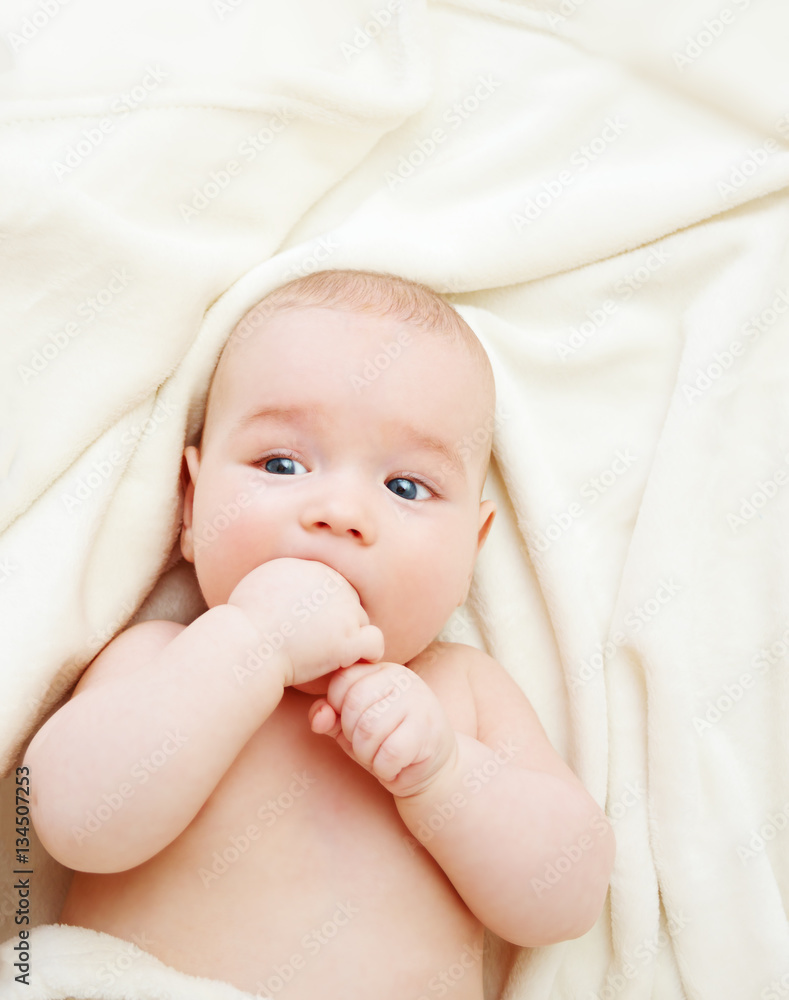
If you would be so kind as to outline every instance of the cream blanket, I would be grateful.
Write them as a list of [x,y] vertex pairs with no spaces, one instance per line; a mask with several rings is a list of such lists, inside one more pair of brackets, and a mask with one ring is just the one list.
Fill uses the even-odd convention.
[[[0,994],[4,1000],[128,1000],[132,997],[136,1000],[272,1000],[264,994],[265,983],[253,994],[219,981],[185,974],[162,963],[147,951],[145,938],[127,942],[111,935],[80,927],[57,925],[37,925],[27,937],[15,936],[0,946]],[[282,990],[282,977],[271,981]]]
[[[419,2],[195,0],[5,0],[0,16],[2,333],[0,548],[2,765],[12,769],[28,739],[106,641],[140,612],[189,619],[201,610],[193,580],[177,558],[180,452],[199,426],[208,376],[230,327],[262,294],[291,277],[322,267],[361,267],[403,273],[447,293],[488,346],[500,390],[494,461],[488,489],[501,508],[467,607],[449,626],[448,637],[485,646],[515,676],[533,702],[551,738],[614,821],[619,850],[607,910],[585,938],[535,951],[494,950],[488,966],[488,996],[524,1000],[771,999],[789,994],[789,773],[786,720],[789,707],[789,337],[789,79],[785,59],[789,9],[783,0],[572,0]],[[64,876],[34,849],[36,922],[55,920]],[[9,937],[17,898],[4,874],[2,908]],[[11,869],[12,821],[4,818],[5,872]]]

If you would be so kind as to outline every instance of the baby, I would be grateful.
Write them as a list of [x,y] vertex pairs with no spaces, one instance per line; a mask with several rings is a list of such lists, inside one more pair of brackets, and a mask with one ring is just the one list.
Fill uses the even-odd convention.
[[[200,445],[186,447],[182,553],[194,567],[208,610],[187,627],[170,621],[143,621],[115,637],[86,669],[72,696],[33,739],[24,759],[34,777],[34,825],[46,849],[76,873],[60,921],[133,941],[176,971],[226,982],[251,994],[298,1000],[424,1000],[449,993],[456,1000],[481,1000],[483,926],[518,946],[539,946],[582,935],[594,924],[604,903],[614,855],[614,839],[604,814],[552,747],[527,697],[501,666],[477,648],[434,639],[467,596],[477,555],[491,527],[496,505],[481,498],[491,448],[474,443],[493,426],[495,383],[481,343],[451,306],[426,287],[392,276],[360,271],[326,271],[293,281],[272,292],[245,317],[229,340],[213,378]],[[106,801],[102,822],[85,822]]]

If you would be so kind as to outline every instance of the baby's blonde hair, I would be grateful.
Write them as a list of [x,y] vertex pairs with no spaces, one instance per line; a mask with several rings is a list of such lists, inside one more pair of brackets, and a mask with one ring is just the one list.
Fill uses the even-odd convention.
[[285,309],[306,307],[343,308],[357,312],[367,312],[383,317],[392,317],[411,323],[427,331],[443,333],[461,340],[484,370],[492,374],[487,354],[474,333],[451,304],[426,285],[390,273],[361,270],[339,269],[320,271],[294,279],[270,292],[242,318],[230,337],[227,347],[231,348],[234,341],[247,339],[274,314]]

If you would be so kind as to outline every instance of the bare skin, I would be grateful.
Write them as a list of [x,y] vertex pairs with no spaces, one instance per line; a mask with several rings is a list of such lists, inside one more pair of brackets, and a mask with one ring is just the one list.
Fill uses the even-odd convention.
[[[275,993],[284,974],[293,976],[277,996],[302,1000],[316,996],[397,999],[431,994],[430,983],[455,982],[453,996],[467,1000],[482,998],[482,925],[469,911],[437,863],[403,824],[391,795],[335,745],[312,734],[307,718],[312,697],[289,688],[266,723],[252,736],[189,827],[155,857],[124,872],[110,874],[76,873],[59,921],[104,931],[130,941],[183,972],[224,980],[251,993]],[[472,699],[459,686],[447,713],[459,732],[474,733],[475,723]],[[248,849],[224,870],[213,856],[245,842],[238,837],[247,835]],[[446,665],[424,671],[439,687],[447,683]]]
[[[50,853],[77,872],[60,921],[114,933],[186,972],[227,981],[249,992],[295,998],[429,997],[449,985],[455,998],[480,1000],[482,924],[517,946],[545,945],[586,933],[602,909],[613,860],[613,837],[604,815],[553,748],[525,694],[495,661],[471,647],[430,641],[467,594],[475,559],[493,520],[494,505],[479,499],[484,454],[456,448],[489,418],[490,401],[478,390],[478,375],[459,346],[424,335],[377,380],[374,393],[352,393],[347,374],[401,331],[397,321],[331,309],[302,309],[272,317],[264,334],[233,360],[209,417],[201,449],[189,448],[182,549],[194,565],[209,611],[187,627],[150,621],[121,633],[89,666],[69,702],[36,735],[25,758],[36,777],[32,812],[37,831]],[[309,347],[315,364],[302,364]]]

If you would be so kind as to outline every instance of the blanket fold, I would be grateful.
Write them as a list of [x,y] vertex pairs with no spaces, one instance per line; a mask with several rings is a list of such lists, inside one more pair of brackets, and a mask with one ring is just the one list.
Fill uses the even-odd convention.
[[14,936],[0,946],[0,986],[4,1000],[125,1000],[131,996],[138,1000],[267,1000],[261,993],[251,994],[220,981],[185,974],[164,964],[146,951],[141,944],[89,929],[63,924],[53,924],[34,927],[27,937]]

